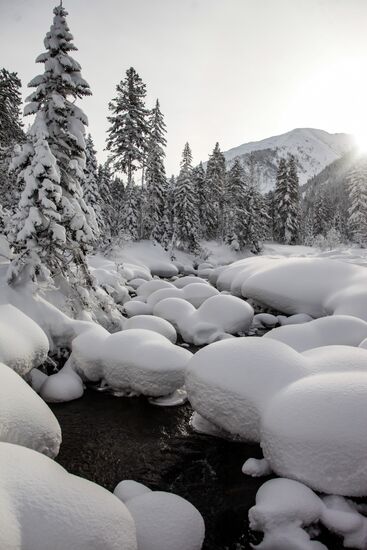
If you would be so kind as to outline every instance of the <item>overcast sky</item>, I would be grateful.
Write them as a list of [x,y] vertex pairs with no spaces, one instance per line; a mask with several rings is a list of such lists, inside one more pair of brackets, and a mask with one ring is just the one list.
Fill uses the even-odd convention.
[[[74,57],[81,63],[83,76],[90,83],[94,96],[79,102],[89,118],[91,131],[101,160],[105,158],[104,148],[109,100],[114,96],[115,86],[123,78],[127,67],[134,66],[147,86],[149,107],[159,98],[168,128],[167,173],[177,172],[184,143],[189,140],[196,161],[205,160],[218,139],[223,150],[254,140],[285,132],[296,127],[314,127],[332,131],[344,131],[367,134],[367,0],[64,0],[64,5],[69,13],[68,22],[78,50]],[[1,65],[18,72],[25,86],[43,67],[34,63],[35,57],[44,50],[43,39],[52,21],[53,0],[0,0],[0,37]]]

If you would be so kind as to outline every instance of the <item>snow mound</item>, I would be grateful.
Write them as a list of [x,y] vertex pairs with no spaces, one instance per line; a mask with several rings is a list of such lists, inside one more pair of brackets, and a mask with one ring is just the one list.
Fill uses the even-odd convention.
[[289,316],[278,315],[277,317],[279,322],[281,326],[288,325],[294,325],[307,323],[313,320],[313,318],[309,315],[305,313],[300,313]]
[[320,498],[307,487],[299,482],[283,478],[267,481],[259,490],[256,497],[256,505],[249,510],[250,528],[264,532],[264,540],[254,548],[274,550],[304,550],[327,549],[324,545],[316,541],[311,541],[309,535],[304,529],[319,522],[332,531],[344,538],[344,546],[350,548],[365,549],[367,544],[367,519],[359,513],[357,504],[342,497],[333,495]]
[[211,343],[237,333],[241,332],[245,332],[250,328],[253,317],[253,310],[251,306],[244,301],[235,297],[226,295],[217,295],[209,298],[196,310],[190,303],[179,298],[167,298],[161,301],[154,306],[153,311],[154,315],[164,318],[171,323],[182,336],[185,342],[201,345]]
[[132,300],[124,304],[124,309],[128,317],[132,317],[138,315],[150,315],[152,312],[151,307],[146,303],[142,301],[136,300]]
[[175,344],[177,339],[177,334],[175,328],[169,322],[164,319],[151,315],[136,315],[125,321],[123,325],[123,330],[134,329],[143,329],[150,330],[159,334],[166,337],[169,341]]
[[116,391],[154,396],[158,396],[170,394],[183,385],[186,366],[192,355],[189,351],[173,344],[161,334],[148,330],[134,328],[110,335],[100,332],[95,340],[95,331],[90,331],[80,337],[74,343],[71,359],[74,367],[83,379],[94,381],[102,380],[104,384]]
[[9,304],[0,305],[0,361],[7,365],[16,372],[22,376],[41,364],[46,360],[49,349],[49,343],[46,335],[40,327],[30,318],[15,307]]
[[151,491],[127,500],[126,505],[135,522],[139,550],[200,550],[204,541],[205,529],[203,518],[196,508],[186,500],[176,495],[160,491]]
[[80,398],[84,393],[84,385],[81,379],[75,371],[71,368],[71,364],[67,363],[59,372],[48,377],[42,385],[40,389],[40,396],[47,402],[54,403],[71,401]]
[[271,314],[265,313],[261,313],[254,315],[253,323],[258,326],[262,326],[266,328],[272,328],[276,325],[278,324],[278,318],[275,316]]
[[197,283],[191,283],[181,288],[164,288],[154,291],[147,299],[147,304],[153,309],[156,304],[166,298],[174,297],[181,298],[189,302],[196,308],[200,307],[207,299],[213,296],[219,295],[219,292],[213,287],[207,284]]
[[273,469],[278,475],[295,479],[320,492],[350,496],[362,496],[367,494],[367,410],[366,406],[367,386],[367,372],[360,372],[354,371],[329,373],[309,376],[291,384],[273,398],[263,414],[261,432],[261,442],[264,454]]
[[173,284],[167,281],[162,280],[158,279],[154,279],[141,284],[137,289],[137,293],[138,299],[145,302],[149,295],[156,291],[160,289],[167,288],[175,288]]
[[37,452],[20,446],[7,443],[0,443],[0,507],[2,515],[2,527],[0,533],[0,547],[4,549],[21,550],[63,550],[67,549],[88,550],[137,550],[137,546],[134,522],[125,505],[113,495],[98,485],[68,473],[57,463]]
[[124,262],[121,267],[120,270],[122,277],[128,281],[139,278],[144,279],[146,282],[152,279],[151,273],[148,267],[143,265],[138,265],[128,262]]
[[172,263],[168,261],[155,259],[154,262],[152,259],[149,263],[149,266],[152,276],[156,276],[161,277],[170,278],[178,275],[179,271],[177,267]]
[[310,349],[302,353],[303,357],[307,360],[307,367],[310,374],[321,374],[331,372],[347,372],[358,371],[367,372],[367,351],[360,347],[359,348],[348,346],[336,345],[334,346],[326,346],[318,348]]
[[317,348],[323,346],[331,346],[336,344],[354,346],[358,346],[367,335],[367,322],[351,316],[343,315],[337,315],[313,320],[307,323],[299,325],[289,325],[275,328],[263,336],[267,338],[280,341],[290,346],[294,349],[300,352],[313,348]]
[[17,374],[4,364],[0,364],[0,441],[12,443],[28,447],[53,458],[58,454],[61,441],[61,430],[57,420],[51,410],[30,386]]
[[309,535],[303,528],[317,522],[322,514],[323,506],[321,499],[306,486],[293,480],[285,479],[272,479],[264,484],[259,490],[256,496],[256,505],[249,510],[250,529],[264,532],[264,540],[254,548],[265,550],[327,550],[324,545],[316,541],[311,541]]
[[199,283],[203,284],[208,285],[208,281],[200,277],[196,276],[185,276],[179,278],[173,283],[175,287],[181,289],[188,285],[193,284],[199,284]]
[[151,492],[151,489],[150,489],[141,483],[136,482],[132,480],[123,480],[115,487],[114,491],[114,495],[118,498],[125,503],[129,500],[138,496]]
[[[289,315],[303,313],[315,318],[321,317],[327,314],[351,315],[367,321],[367,273],[365,268],[339,259],[308,257],[284,257],[263,256],[259,257],[242,259],[222,269],[218,270],[216,283],[219,290],[229,290],[235,295],[240,295],[257,301]],[[216,279],[212,272],[210,280]]]
[[244,337],[215,343],[204,348],[194,355],[189,364],[186,375],[185,384],[189,400],[195,410],[208,421],[228,432],[245,440],[260,441],[260,421],[262,413],[275,393],[282,389],[292,382],[307,374],[306,362],[302,356],[289,347],[279,342],[249,337]]

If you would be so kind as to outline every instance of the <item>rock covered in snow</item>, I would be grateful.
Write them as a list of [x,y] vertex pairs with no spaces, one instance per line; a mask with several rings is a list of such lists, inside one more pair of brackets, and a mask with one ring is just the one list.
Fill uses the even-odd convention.
[[30,386],[17,374],[4,364],[0,364],[0,441],[12,443],[28,447],[53,458],[58,454],[61,441],[61,430],[57,420],[51,410]]
[[40,388],[40,395],[45,401],[51,403],[66,402],[80,398],[84,393],[84,385],[80,377],[71,366],[71,363],[66,363],[64,367],[58,373],[48,376],[47,378]]
[[142,301],[136,300],[132,300],[124,304],[124,309],[128,317],[132,317],[136,315],[150,315],[152,312],[151,307],[146,303]]
[[258,338],[245,337],[211,344],[196,353],[190,361],[186,375],[185,384],[190,402],[195,410],[206,419],[230,433],[251,441],[260,441],[260,422],[262,413],[275,394],[292,382],[307,374],[306,362],[301,355],[282,343]]
[[178,275],[179,271],[177,267],[171,262],[166,260],[161,260],[155,259],[153,262],[152,259],[149,263],[149,266],[152,276],[156,276],[161,277],[170,278]]
[[334,315],[313,320],[304,324],[282,326],[274,329],[264,335],[264,337],[282,342],[301,352],[313,348],[317,348],[321,346],[343,345],[358,346],[367,335],[367,322],[351,316],[343,315]]
[[49,348],[49,343],[46,335],[40,327],[30,318],[15,307],[9,304],[0,305],[0,361],[4,363],[9,367],[22,376],[41,364],[47,359]]
[[352,372],[333,372],[305,377],[291,384],[274,396],[263,414],[261,430],[261,442],[264,454],[276,474],[295,479],[320,492],[350,496],[362,496],[367,494],[367,410],[366,406],[367,386],[367,372],[350,371]]
[[289,316],[279,315],[277,317],[278,321],[281,326],[290,325],[295,325],[307,323],[313,320],[313,318],[309,315],[305,313],[300,313]]
[[204,284],[208,286],[208,281],[200,277],[191,275],[186,276],[176,279],[173,284],[176,288],[181,289],[188,285],[195,284]]
[[63,550],[67,549],[82,550],[138,550],[134,522],[126,507],[120,500],[103,488],[89,481],[67,473],[60,465],[38,452],[20,446],[0,442],[0,506],[2,517],[2,526],[0,530],[0,547],[5,550]]
[[196,508],[186,500],[177,495],[160,491],[148,491],[126,501],[126,505],[135,521],[138,546],[138,550],[200,550],[204,541],[205,529],[203,518]]
[[222,295],[218,295],[207,299],[197,310],[188,302],[179,298],[166,298],[155,305],[153,309],[154,314],[171,322],[176,329],[182,336],[185,342],[201,345],[214,342],[222,339],[230,335],[247,331],[251,325],[253,317],[253,310],[251,306],[244,301],[232,296]]
[[116,391],[132,392],[150,396],[158,396],[170,394],[183,385],[186,366],[192,355],[190,351],[174,345],[165,337],[153,331],[136,328],[111,334],[103,329],[99,332],[90,331],[74,341],[71,362],[83,379],[94,381],[102,380],[104,384]]
[[136,315],[124,321],[123,326],[123,330],[134,329],[136,328],[150,330],[159,334],[166,337],[169,341],[175,344],[177,339],[177,334],[175,328],[169,322],[164,319],[151,315]]
[[155,305],[164,299],[172,297],[184,299],[190,303],[196,308],[199,308],[205,301],[213,296],[219,295],[219,292],[213,287],[207,284],[197,283],[192,283],[180,288],[164,288],[154,291],[147,299],[147,303],[153,310]]
[[144,485],[133,480],[123,480],[115,487],[114,491],[114,495],[118,498],[125,503],[129,500],[138,496],[151,492],[151,489],[150,489]]
[[147,297],[157,290],[165,288],[175,288],[173,284],[167,281],[162,280],[158,279],[153,279],[142,284],[137,288],[137,292],[138,300],[146,301]]

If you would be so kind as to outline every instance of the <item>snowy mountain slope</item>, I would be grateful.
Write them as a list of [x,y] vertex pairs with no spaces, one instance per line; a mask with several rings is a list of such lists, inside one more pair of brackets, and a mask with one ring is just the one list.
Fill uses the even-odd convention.
[[264,193],[274,188],[276,176],[277,165],[280,158],[292,154],[296,156],[298,161],[300,185],[304,184],[311,178],[317,175],[328,165],[341,157],[352,149],[354,145],[352,136],[344,133],[332,134],[322,130],[306,128],[298,128],[284,134],[272,137],[256,142],[247,143],[223,152],[229,166],[235,158],[239,157],[246,165],[252,156],[256,178],[261,189]]

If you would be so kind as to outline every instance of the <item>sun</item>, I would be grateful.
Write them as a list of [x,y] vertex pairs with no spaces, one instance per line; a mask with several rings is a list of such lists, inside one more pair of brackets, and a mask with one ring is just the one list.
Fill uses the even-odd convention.
[[356,148],[358,152],[362,154],[366,154],[367,152],[367,126],[364,132],[354,132],[353,136],[354,138]]

